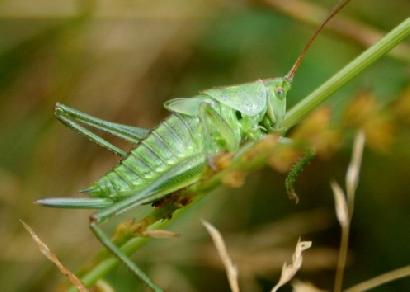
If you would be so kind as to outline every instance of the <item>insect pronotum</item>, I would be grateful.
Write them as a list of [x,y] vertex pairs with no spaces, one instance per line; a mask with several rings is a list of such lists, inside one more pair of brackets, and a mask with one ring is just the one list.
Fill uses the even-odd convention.
[[[169,100],[164,105],[172,114],[156,128],[151,131],[144,129],[105,121],[91,116],[61,104],[56,105],[56,116],[63,123],[99,145],[122,157],[122,161],[110,171],[81,192],[87,193],[90,197],[76,198],[47,198],[36,201],[41,205],[52,207],[101,209],[90,217],[90,228],[101,243],[109,250],[149,287],[156,291],[162,291],[138,266],[115,245],[99,226],[102,222],[131,208],[155,201],[198,180],[213,156],[222,151],[236,152],[245,142],[257,140],[269,133],[280,131],[281,124],[286,112],[286,97],[294,76],[306,52],[328,21],[350,1],[343,0],[336,6],[313,34],[290,70],[284,77],[261,80],[243,84],[204,90],[192,98],[178,98]],[[135,148],[128,153],[110,143],[91,131],[92,127],[136,144]]]

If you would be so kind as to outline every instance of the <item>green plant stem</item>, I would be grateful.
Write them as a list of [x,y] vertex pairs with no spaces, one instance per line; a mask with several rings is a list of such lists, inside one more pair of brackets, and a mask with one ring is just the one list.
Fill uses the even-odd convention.
[[400,43],[403,40],[410,35],[410,16],[387,34],[383,38],[352,61],[310,94],[293,107],[286,115],[281,127],[286,130],[297,124],[302,119],[313,110],[317,108],[320,104],[349,81],[378,59]]
[[[322,102],[337,90],[371,64],[394,47],[410,34],[410,18],[408,18],[399,25],[373,46],[367,50],[345,67],[337,73],[316,90],[291,109],[286,116],[282,125],[284,129],[288,129],[293,126],[302,119]],[[204,194],[208,192],[221,184],[224,176],[236,171],[250,171],[257,168],[266,163],[266,159],[272,154],[273,144],[263,146],[263,141],[246,149],[238,155],[239,159],[233,161],[228,168],[206,179],[201,181],[186,190],[197,200],[200,194]],[[110,255],[107,255],[97,261],[92,268],[82,275],[81,280],[85,286],[89,287],[116,267],[119,263],[117,259]],[[143,245],[149,239],[145,237],[134,237],[125,242],[121,247],[127,255],[131,255]],[[167,217],[163,217],[149,226],[151,228],[165,227]],[[175,215],[182,215],[192,204],[187,207],[181,208],[177,210]]]

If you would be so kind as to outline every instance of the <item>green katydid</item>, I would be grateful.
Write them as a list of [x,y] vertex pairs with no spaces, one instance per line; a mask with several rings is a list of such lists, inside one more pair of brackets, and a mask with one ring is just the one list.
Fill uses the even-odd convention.
[[[316,31],[307,43],[289,72],[282,78],[259,80],[249,83],[205,90],[191,98],[178,98],[167,101],[164,106],[173,114],[152,131],[145,129],[113,123],[96,118],[61,104],[56,105],[56,116],[63,123],[99,145],[122,157],[122,161],[110,171],[87,188],[81,191],[90,195],[90,197],[78,198],[47,198],[36,201],[41,205],[52,207],[101,209],[90,217],[90,228],[102,244],[150,287],[158,292],[162,290],[150,280],[110,239],[98,225],[102,222],[131,208],[158,200],[199,180],[207,165],[215,155],[222,151],[234,152],[247,142],[257,140],[267,134],[274,132],[281,132],[281,123],[286,113],[286,95],[291,86],[292,80],[307,50],[328,21],[350,1],[343,0],[333,10]],[[90,128],[98,129],[136,144],[135,148],[128,153],[110,143],[92,132]]]

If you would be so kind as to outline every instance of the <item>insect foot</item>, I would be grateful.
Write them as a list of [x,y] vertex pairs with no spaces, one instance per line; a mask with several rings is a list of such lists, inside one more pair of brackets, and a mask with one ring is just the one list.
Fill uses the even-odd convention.
[[97,216],[96,218],[95,214],[93,214],[89,216],[89,224],[93,224],[97,222]]

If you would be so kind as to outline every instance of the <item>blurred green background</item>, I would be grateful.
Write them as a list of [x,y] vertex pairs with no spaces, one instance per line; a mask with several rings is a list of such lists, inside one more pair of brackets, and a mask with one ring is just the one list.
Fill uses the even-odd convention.
[[[87,228],[89,211],[46,209],[32,203],[41,196],[71,196],[115,165],[117,158],[67,129],[53,118],[53,107],[56,102],[65,103],[80,110],[108,120],[150,128],[155,127],[167,114],[162,105],[168,98],[192,96],[201,89],[285,75],[315,27],[311,23],[320,20],[322,15],[306,8],[306,2],[294,1],[180,0],[158,1],[55,1],[45,0],[37,1],[7,0],[0,2],[0,291],[56,291],[64,280],[55,267],[43,257],[18,220],[22,219],[30,225],[71,270],[76,271],[101,248]],[[286,197],[283,184],[285,175],[270,168],[254,173],[240,189],[221,188],[207,196],[171,225],[171,229],[181,234],[179,238],[154,240],[136,254],[135,258],[155,281],[168,291],[229,291],[224,270],[200,219],[207,219],[219,228],[238,267],[242,291],[268,291],[278,279],[283,261],[289,261],[298,237],[313,241],[312,249],[307,251],[303,268],[297,277],[329,291],[333,284],[340,232],[333,210],[333,198],[328,182],[333,178],[342,183],[350,157],[354,127],[344,127],[338,146],[322,155],[307,167],[297,184],[301,201],[297,206]],[[329,100],[331,127],[339,127],[351,117],[356,118],[371,108],[371,122],[365,124],[370,140],[365,150],[352,227],[349,258],[346,273],[345,287],[410,263],[410,130],[410,52],[408,44],[374,64]],[[340,14],[339,23],[322,33],[308,54],[297,75],[288,99],[290,107],[361,52],[368,43],[392,28],[410,14],[410,1],[355,0]],[[117,291],[138,291],[143,287],[121,266],[111,273],[107,281]],[[410,291],[410,278],[379,287],[376,291]],[[327,11],[336,1],[324,0],[308,2]],[[124,142],[114,140],[118,145],[129,148]],[[364,126],[362,120],[354,126]]]

